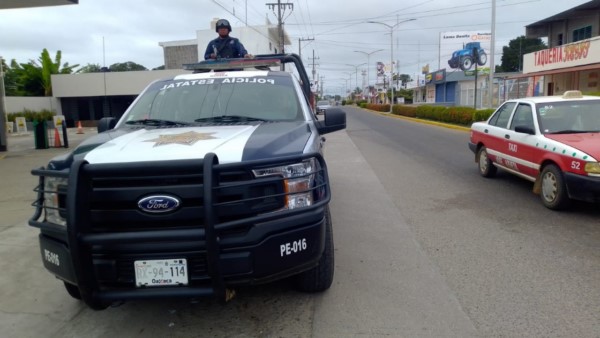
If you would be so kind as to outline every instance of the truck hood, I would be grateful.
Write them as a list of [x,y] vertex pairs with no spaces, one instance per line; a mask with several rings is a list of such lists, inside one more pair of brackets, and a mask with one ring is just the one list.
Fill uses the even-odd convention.
[[572,147],[581,151],[596,159],[600,159],[600,133],[581,133],[579,134],[546,134],[545,137],[562,143]]
[[261,123],[250,125],[226,125],[171,128],[133,129],[121,129],[101,134],[80,145],[75,154],[85,153],[84,158],[88,163],[124,163],[146,161],[179,160],[186,159],[201,159],[209,152],[215,153],[218,157],[220,163],[228,163],[290,155],[302,154],[311,134],[310,129],[305,121],[285,122]]

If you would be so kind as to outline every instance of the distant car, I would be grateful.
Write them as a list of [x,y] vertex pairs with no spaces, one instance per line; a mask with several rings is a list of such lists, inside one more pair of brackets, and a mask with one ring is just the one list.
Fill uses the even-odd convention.
[[585,96],[579,91],[569,91],[561,96],[536,97],[508,100],[497,109],[487,121],[472,123],[469,147],[475,154],[475,161],[479,167],[479,173],[484,177],[493,177],[499,168],[535,183],[532,190],[540,195],[542,202],[547,208],[555,210],[567,208],[572,200],[578,200],[590,202],[600,202],[600,105],[600,97]]
[[325,114],[326,110],[332,107],[330,104],[331,103],[327,100],[322,100],[317,102],[317,114]]

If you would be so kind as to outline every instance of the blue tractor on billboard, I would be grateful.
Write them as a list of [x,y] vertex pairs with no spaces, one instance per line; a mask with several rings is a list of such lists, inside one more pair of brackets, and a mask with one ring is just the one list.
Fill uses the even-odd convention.
[[480,42],[469,42],[462,49],[454,51],[450,60],[448,60],[448,63],[451,68],[459,68],[464,71],[470,70],[475,63],[480,66],[486,65],[487,59],[487,55],[484,50],[481,46]]

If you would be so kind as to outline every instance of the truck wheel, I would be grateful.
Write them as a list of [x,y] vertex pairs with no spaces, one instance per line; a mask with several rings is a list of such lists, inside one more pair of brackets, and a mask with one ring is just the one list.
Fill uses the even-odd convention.
[[544,167],[540,176],[541,182],[541,191],[540,196],[544,205],[548,208],[554,210],[559,210],[567,208],[571,202],[568,195],[562,172],[557,166],[551,164]]
[[66,289],[69,295],[74,298],[80,300],[82,299],[81,296],[79,289],[77,286],[66,282],[63,282]]
[[479,172],[481,176],[488,178],[495,176],[497,169],[489,158],[487,152],[487,150],[483,145],[479,150],[476,157],[478,164],[479,168]]
[[329,207],[327,207],[325,214],[325,247],[317,266],[307,271],[301,273],[294,277],[297,290],[304,292],[321,292],[327,290],[332,284],[334,272],[334,245],[333,240],[332,225],[330,216]]
[[487,57],[486,53],[482,50],[480,50],[478,54],[477,63],[480,66],[484,66],[487,61]]
[[473,60],[471,56],[463,56],[460,58],[460,62],[459,65],[461,70],[466,71],[470,69],[473,65]]

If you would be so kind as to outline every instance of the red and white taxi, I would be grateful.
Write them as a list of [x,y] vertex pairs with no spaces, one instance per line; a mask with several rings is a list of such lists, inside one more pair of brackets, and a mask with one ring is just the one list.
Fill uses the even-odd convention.
[[535,183],[532,191],[539,194],[544,205],[551,209],[558,210],[568,207],[572,199],[590,202],[600,202],[600,97],[583,96],[580,91],[569,91],[561,96],[536,97],[508,100],[495,111],[487,121],[472,123],[469,147],[475,154],[475,160],[483,177],[493,177],[499,168]]

